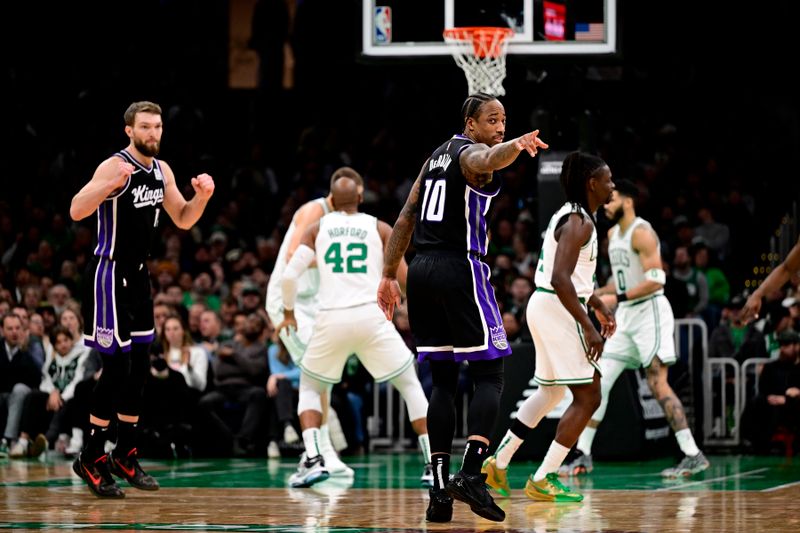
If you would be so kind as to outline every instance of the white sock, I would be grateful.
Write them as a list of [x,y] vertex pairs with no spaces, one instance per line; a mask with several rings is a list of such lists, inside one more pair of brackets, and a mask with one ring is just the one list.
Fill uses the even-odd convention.
[[696,444],[690,429],[687,428],[674,433],[680,448],[685,455],[693,457],[700,453],[700,451]]
[[307,456],[309,459],[317,456],[321,454],[320,450],[321,448],[321,432],[320,428],[313,427],[303,430],[302,434]]
[[329,449],[327,448],[334,449],[330,438],[330,428],[328,424],[323,424],[320,428],[320,450],[325,449]]
[[496,464],[499,469],[506,469],[512,458],[515,453],[524,441],[525,440],[521,439],[510,430],[508,430],[500,442],[495,453],[496,460]]
[[534,475],[533,481],[537,482],[545,479],[546,475],[550,473],[557,472],[569,452],[569,448],[560,444],[554,440],[552,442],[544,459]]
[[426,464],[431,463],[431,458],[429,438],[427,433],[418,436],[418,440],[420,448],[420,450]]
[[586,455],[590,455],[593,441],[597,430],[597,428],[586,426],[578,438],[577,448]]

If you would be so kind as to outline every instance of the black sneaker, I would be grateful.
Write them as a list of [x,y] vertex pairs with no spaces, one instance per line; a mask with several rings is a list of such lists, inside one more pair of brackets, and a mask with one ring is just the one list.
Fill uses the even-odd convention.
[[433,522],[448,522],[452,520],[453,502],[453,498],[450,497],[446,489],[437,489],[429,488],[430,499],[428,507],[426,511],[426,521]]
[[82,460],[83,454],[81,451],[73,463],[73,470],[79,477],[85,481],[92,492],[97,496],[103,498],[124,498],[125,494],[115,482],[109,470],[108,463],[108,455],[106,454],[92,462],[85,462]]
[[446,484],[446,489],[449,494],[453,498],[468,504],[474,513],[486,519],[499,522],[505,520],[505,513],[500,507],[496,505],[493,499],[489,493],[485,482],[487,477],[485,473],[472,475],[460,471]]
[[136,456],[138,450],[134,447],[125,457],[121,458],[115,456],[116,449],[109,454],[110,466],[110,471],[115,475],[123,479],[127,480],[130,485],[138,489],[143,490],[154,491],[159,489],[159,484],[153,477],[143,471]]

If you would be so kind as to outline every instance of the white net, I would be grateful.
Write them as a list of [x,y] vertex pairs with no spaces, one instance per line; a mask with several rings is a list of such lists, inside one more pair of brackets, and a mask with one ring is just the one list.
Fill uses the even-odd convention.
[[510,28],[490,27],[463,27],[444,30],[444,38],[457,64],[464,72],[467,78],[469,95],[481,92],[495,96],[501,96],[505,94],[502,83],[506,75],[506,59],[508,39],[514,32]]

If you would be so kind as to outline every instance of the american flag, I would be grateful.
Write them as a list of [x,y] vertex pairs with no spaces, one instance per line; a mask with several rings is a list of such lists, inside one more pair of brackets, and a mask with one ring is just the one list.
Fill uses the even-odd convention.
[[579,23],[581,22],[575,24],[575,40],[580,41],[605,41],[605,32],[604,23]]

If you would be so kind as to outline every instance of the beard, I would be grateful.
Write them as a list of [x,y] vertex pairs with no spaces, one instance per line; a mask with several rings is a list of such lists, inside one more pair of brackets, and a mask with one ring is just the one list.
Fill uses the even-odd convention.
[[158,155],[160,147],[160,143],[156,141],[155,143],[149,145],[144,142],[134,138],[134,145],[137,150],[144,155],[148,157],[155,157]]
[[617,224],[622,217],[624,213],[622,208],[620,205],[615,211],[610,214],[606,213],[606,217],[612,225]]

